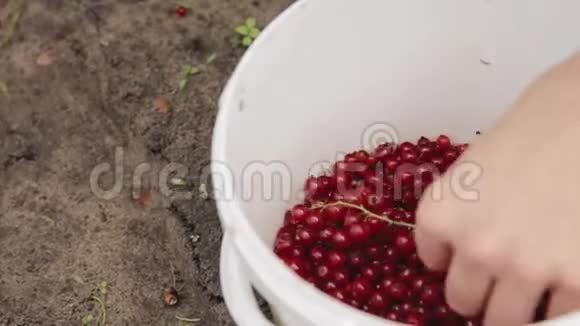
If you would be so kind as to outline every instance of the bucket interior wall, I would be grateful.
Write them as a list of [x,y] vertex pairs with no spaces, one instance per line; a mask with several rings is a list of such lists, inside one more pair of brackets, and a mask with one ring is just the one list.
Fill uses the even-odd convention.
[[[234,174],[236,199],[262,240],[270,247],[283,218],[284,211],[299,200],[298,194],[313,164],[322,160],[335,161],[339,152],[347,152],[394,136],[400,140],[415,140],[422,135],[431,137],[444,133],[460,141],[471,141],[476,131],[488,128],[532,78],[549,66],[571,54],[580,40],[577,16],[580,5],[576,0],[558,1],[556,6],[540,0],[497,1],[449,0],[430,1],[408,0],[320,0],[304,2],[276,28],[276,33],[267,33],[247,58],[232,86],[236,107],[228,109],[226,149],[227,164]],[[282,199],[279,192],[271,200],[258,184],[259,178],[249,181],[252,170],[267,178],[278,173],[284,177],[275,180],[274,188],[291,190]]]

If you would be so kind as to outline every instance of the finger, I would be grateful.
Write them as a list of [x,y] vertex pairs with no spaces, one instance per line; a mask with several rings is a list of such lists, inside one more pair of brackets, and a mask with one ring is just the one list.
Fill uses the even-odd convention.
[[417,245],[418,254],[425,266],[431,270],[438,271],[446,271],[451,261],[452,251],[449,244],[436,236],[431,235],[418,228],[415,232],[415,238]]
[[472,317],[477,315],[482,312],[493,284],[493,280],[491,276],[487,271],[476,264],[470,262],[459,255],[455,255],[450,267],[446,283],[446,295],[447,301],[451,308],[457,312],[467,317]]
[[538,286],[542,283],[521,281],[514,278],[508,278],[497,281],[493,287],[486,311],[484,322],[484,326],[508,326],[523,325],[532,322],[537,304],[540,300],[543,293],[543,286]]
[[434,270],[445,270],[448,268],[452,254],[451,237],[456,226],[453,222],[454,215],[452,206],[448,202],[436,201],[429,196],[430,188],[425,193],[420,203],[417,211],[416,220],[415,238],[417,245],[418,254],[428,268]]
[[548,318],[551,319],[557,317],[576,311],[580,309],[580,292],[578,291],[562,289],[558,289],[553,292],[549,303],[548,312]]

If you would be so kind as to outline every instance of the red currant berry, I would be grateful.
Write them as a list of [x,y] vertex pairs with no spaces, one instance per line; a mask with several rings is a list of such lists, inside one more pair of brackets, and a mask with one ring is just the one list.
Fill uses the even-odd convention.
[[176,9],[176,15],[181,18],[187,16],[187,8],[186,8],[183,6],[178,6]]
[[444,161],[443,157],[439,156],[436,156],[431,159],[431,163],[435,166],[440,173],[445,171],[446,167],[445,161]]
[[399,279],[403,282],[407,284],[411,284],[415,278],[416,276],[416,271],[413,269],[409,268],[405,268],[401,270],[399,274]]
[[310,214],[310,212],[305,206],[300,204],[293,207],[290,211],[289,224],[296,225],[300,225],[305,223],[306,219]]
[[311,229],[307,228],[304,228],[297,230],[295,240],[297,243],[305,247],[309,247],[313,245],[315,243],[316,239],[316,232]]
[[401,153],[410,152],[414,151],[416,147],[415,145],[409,142],[404,142],[400,144],[399,149]]
[[286,263],[287,267],[288,266],[297,274],[304,278],[306,278],[310,276],[311,272],[311,268],[309,264],[304,260],[297,258],[290,258],[283,261]]
[[334,250],[329,252],[327,258],[327,262],[328,266],[332,269],[336,269],[341,267],[345,265],[347,259],[346,255],[342,252]]
[[285,234],[278,235],[278,236],[275,241],[274,248],[274,252],[279,255],[281,255],[288,252],[293,246],[293,242],[292,237],[290,234],[284,233]]
[[429,162],[429,160],[433,157],[434,153],[434,151],[432,147],[427,145],[428,146],[419,146],[418,149],[418,157],[419,161],[424,162]]
[[334,235],[335,231],[335,229],[331,227],[326,227],[319,231],[318,239],[323,243],[328,243],[332,241],[332,236]]
[[417,145],[421,146],[425,146],[430,144],[430,140],[427,138],[423,136],[418,140]]
[[407,234],[403,233],[396,236],[394,244],[395,247],[400,253],[401,254],[405,256],[409,256],[416,252],[416,246],[414,240],[412,239],[410,234]]
[[327,255],[326,251],[327,250],[322,247],[317,246],[311,249],[309,256],[312,261],[316,264],[319,264],[325,261]]
[[409,297],[409,291],[406,285],[400,281],[396,281],[387,289],[386,289],[389,296],[395,300],[400,301],[404,301],[408,299]]
[[393,173],[395,173],[400,164],[400,161],[397,159],[393,158],[389,158],[385,160],[384,165],[385,163],[385,168],[388,172]]
[[381,273],[381,269],[377,266],[369,265],[364,267],[363,267],[361,271],[361,277],[367,280],[372,283],[376,281],[379,277]]
[[350,239],[351,239],[353,243],[360,244],[364,243],[369,240],[369,239],[371,235],[371,231],[369,225],[365,223],[355,223],[348,226],[348,235]]
[[444,299],[443,290],[441,285],[433,284],[429,284],[424,287],[421,295],[421,299],[426,306],[433,306],[438,305],[444,303]]
[[427,325],[425,315],[417,312],[412,312],[407,315],[407,316],[405,320],[406,323],[410,325],[424,326]]
[[350,292],[351,297],[357,300],[365,300],[370,296],[372,287],[368,281],[363,279],[357,279],[350,284],[348,288]]
[[436,143],[439,150],[444,151],[451,147],[451,142],[448,136],[444,135],[441,135],[437,138]]
[[347,229],[350,225],[355,224],[361,223],[363,219],[359,212],[351,209],[352,210],[348,210],[344,218],[344,225]]
[[367,258],[365,254],[358,250],[349,253],[349,263],[350,267],[355,268],[359,268],[361,267],[367,262]]
[[333,272],[332,276],[332,280],[339,286],[345,286],[350,281],[350,277],[349,274],[346,269],[338,269]]
[[394,264],[397,263],[400,258],[400,253],[395,249],[391,247],[388,247],[384,252],[384,258],[386,262]]
[[337,225],[342,223],[344,222],[344,218],[346,214],[347,209],[343,206],[335,205],[336,206],[331,206],[327,207],[324,211],[324,215],[329,223]]
[[384,309],[388,306],[389,302],[388,299],[383,293],[379,292],[373,292],[368,301],[368,305],[371,310],[374,311],[380,311]]
[[377,289],[382,291],[383,293],[388,294],[389,292],[390,287],[395,283],[397,282],[397,279],[395,277],[387,276],[385,277],[383,277],[381,281],[377,284]]
[[352,243],[345,232],[341,230],[337,230],[337,231],[333,233],[331,240],[333,245],[337,248],[345,249],[346,248],[350,247]]
[[322,288],[325,292],[329,293],[333,291],[338,289],[338,286],[332,281],[327,281],[322,284]]
[[396,273],[396,266],[391,263],[383,263],[381,267],[381,274],[385,277],[394,276]]
[[400,314],[398,312],[394,311],[391,310],[384,314],[383,317],[389,320],[393,321],[398,322],[402,321]]
[[345,291],[341,289],[338,289],[331,291],[329,294],[333,297],[339,300],[339,301],[346,302],[347,298],[347,295]]
[[379,145],[374,152],[374,156],[381,160],[385,159],[388,156],[394,154],[396,150],[396,146],[394,144],[388,143],[387,143]]
[[321,230],[324,226],[324,219],[320,211],[312,211],[310,215],[306,217],[305,224],[309,227],[314,230]]
[[371,261],[378,260],[382,259],[382,251],[380,247],[373,245],[371,245],[367,247],[365,251],[366,255]]
[[325,281],[329,280],[331,277],[331,269],[326,265],[322,264],[318,266],[316,270],[316,276],[318,279],[319,280],[324,282]]
[[401,152],[401,160],[402,162],[411,163],[417,163],[418,161],[418,157],[416,153],[412,151]]
[[419,297],[422,295],[424,287],[429,283],[427,277],[422,276],[418,275],[420,276],[416,276],[410,281],[411,287],[411,291],[414,296]]

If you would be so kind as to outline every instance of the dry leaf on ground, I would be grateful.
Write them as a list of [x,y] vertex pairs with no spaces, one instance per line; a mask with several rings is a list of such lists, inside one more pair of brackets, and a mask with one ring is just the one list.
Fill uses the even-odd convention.
[[157,111],[161,113],[169,113],[171,110],[171,105],[169,101],[165,98],[163,97],[159,97],[155,99],[154,104]]
[[151,191],[143,191],[140,195],[139,200],[138,200],[142,207],[147,208],[149,208],[153,206],[153,196]]

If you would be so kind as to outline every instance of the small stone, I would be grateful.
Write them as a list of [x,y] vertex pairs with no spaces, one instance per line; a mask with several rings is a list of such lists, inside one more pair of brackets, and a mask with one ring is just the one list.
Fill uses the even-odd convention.
[[203,200],[208,200],[209,198],[209,193],[208,193],[206,184],[202,183],[199,187],[199,198]]
[[171,287],[164,290],[162,298],[165,305],[169,307],[177,305],[178,301],[178,294],[176,289],[172,287]]

